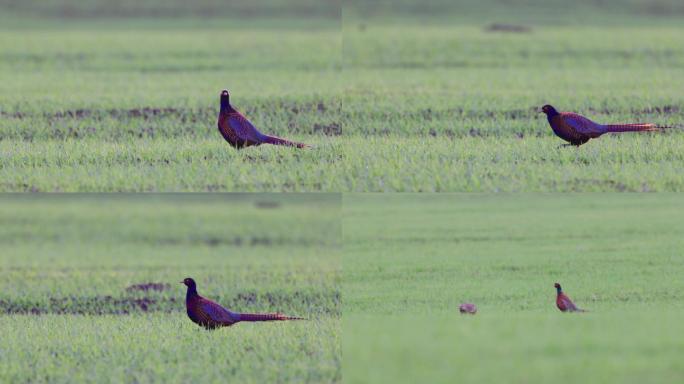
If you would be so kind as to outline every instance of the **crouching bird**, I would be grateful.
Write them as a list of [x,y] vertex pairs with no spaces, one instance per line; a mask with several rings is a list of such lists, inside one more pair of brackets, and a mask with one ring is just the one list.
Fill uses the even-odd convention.
[[560,311],[565,312],[586,312],[586,311],[577,307],[571,300],[571,299],[562,292],[562,289],[559,283],[555,283],[554,285],[557,291],[556,304]]
[[286,316],[279,313],[255,314],[233,312],[210,300],[203,297],[198,294],[195,281],[191,278],[185,278],[181,283],[187,285],[186,302],[186,307],[189,318],[195,323],[208,329],[212,329],[229,326],[239,322],[273,321],[294,320],[304,320],[303,318]]
[[542,107],[541,111],[545,113],[548,121],[554,133],[559,137],[569,143],[569,145],[579,146],[585,143],[591,139],[596,138],[606,133],[645,131],[656,131],[663,127],[658,127],[654,124],[615,124],[605,125],[597,123],[581,115],[571,112],[558,112],[552,105],[546,105]]
[[268,144],[290,146],[300,148],[305,148],[310,147],[306,144],[300,143],[273,136],[266,135],[262,133],[253,126],[251,122],[231,106],[229,98],[229,94],[227,90],[222,90],[220,97],[220,111],[218,117],[218,128],[224,139],[234,147],[238,149],[250,146],[257,146],[263,144]]
[[459,306],[459,310],[461,314],[471,314],[473,315],[477,313],[477,308],[475,304],[471,303],[464,303]]

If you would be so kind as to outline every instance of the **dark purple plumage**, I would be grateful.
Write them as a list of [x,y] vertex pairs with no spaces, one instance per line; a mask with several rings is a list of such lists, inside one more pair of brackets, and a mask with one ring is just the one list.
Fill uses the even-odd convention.
[[278,137],[266,135],[262,133],[252,125],[250,121],[231,106],[229,98],[229,94],[227,90],[223,90],[220,97],[220,110],[218,118],[218,127],[219,131],[226,141],[236,148],[242,148],[250,146],[257,146],[263,144],[268,144],[290,146],[300,148],[306,148],[308,145],[283,139]]
[[655,131],[660,129],[653,124],[613,124],[605,125],[597,123],[581,115],[570,112],[558,112],[552,105],[544,105],[541,110],[546,114],[549,123],[554,133],[555,134],[572,145],[579,146],[585,143],[591,139],[596,138],[606,133],[630,132],[643,131]]
[[186,300],[186,308],[188,316],[193,322],[208,329],[213,329],[221,327],[230,326],[238,322],[245,321],[253,322],[258,321],[304,320],[303,318],[286,316],[279,313],[253,314],[247,313],[239,313],[233,312],[210,300],[203,297],[198,294],[195,281],[191,278],[186,278],[181,283],[187,285]]
[[459,306],[459,310],[461,314],[476,314],[478,308],[474,305],[476,304],[468,303],[464,303]]

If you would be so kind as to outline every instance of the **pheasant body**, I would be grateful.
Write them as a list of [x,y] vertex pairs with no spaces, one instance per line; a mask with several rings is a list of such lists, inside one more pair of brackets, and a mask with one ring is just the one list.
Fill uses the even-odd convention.
[[275,321],[294,320],[303,320],[303,318],[286,316],[279,313],[269,313],[261,314],[241,313],[233,312],[223,307],[217,303],[203,297],[198,294],[194,280],[190,278],[186,278],[182,283],[188,287],[186,295],[186,308],[188,316],[193,322],[207,329],[214,329],[229,326],[239,322]]
[[541,110],[547,115],[547,119],[553,131],[557,136],[575,146],[579,146],[585,143],[591,139],[596,138],[606,133],[632,132],[643,131],[655,131],[659,129],[653,124],[612,124],[606,125],[597,123],[581,115],[571,112],[558,112],[553,106],[545,105]]
[[559,283],[555,283],[555,287],[557,291],[556,304],[559,310],[563,312],[585,312],[585,310],[579,308],[573,303],[569,297],[562,292],[562,289]]
[[464,303],[459,306],[459,310],[461,314],[476,314],[477,312],[477,308],[475,304],[469,303]]
[[238,149],[251,146],[255,146],[263,144],[268,144],[290,146],[300,148],[304,148],[309,147],[305,144],[291,141],[277,137],[263,134],[246,118],[230,105],[228,91],[224,90],[221,94],[220,103],[220,110],[217,123],[219,132],[230,145]]

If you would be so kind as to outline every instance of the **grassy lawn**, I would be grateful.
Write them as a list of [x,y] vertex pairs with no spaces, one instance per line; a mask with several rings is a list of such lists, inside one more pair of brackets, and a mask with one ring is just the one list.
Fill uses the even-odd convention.
[[[145,1],[117,9],[117,4],[67,1],[73,15],[62,19],[55,3],[27,7],[19,3],[7,8],[17,15],[2,12],[0,34],[0,191],[339,191],[339,183],[335,181],[341,127],[338,77],[341,67],[340,9],[332,2],[270,0],[266,2],[235,2],[225,6],[207,0],[196,3]],[[225,88],[231,90],[231,103],[264,132],[312,143],[316,148],[310,151],[261,147],[238,152],[224,142],[216,127],[220,91]]]
[[[345,358],[343,376],[347,382],[452,382],[456,378],[463,382],[567,382],[598,381],[607,383],[642,382],[675,383],[684,377],[682,354],[684,329],[679,319],[683,316],[684,230],[681,220],[684,199],[679,195],[587,194],[451,195],[349,195],[344,198],[343,227],[345,248],[343,260],[344,327],[343,351]],[[580,314],[562,314],[555,306],[554,282],[560,282],[577,305],[591,312]],[[474,302],[480,310],[476,316],[461,316],[457,307],[464,302]]]
[[[411,2],[313,2],[300,0],[292,4],[271,0],[253,6],[239,1],[224,10],[208,0],[192,6],[148,0],[130,9],[113,6],[110,17],[91,17],[98,9],[96,0],[73,5],[67,18],[60,15],[58,6],[48,3],[32,10],[14,1],[0,28],[0,191],[321,191],[344,192],[389,191],[684,191],[682,148],[684,141],[681,92],[684,85],[683,11],[678,1],[582,1],[571,6],[565,2],[431,1],[416,5]],[[563,142],[555,137],[537,108],[548,103],[562,110],[576,111],[600,122],[650,122],[675,127],[663,133],[605,136],[577,148],[558,148]],[[218,92],[225,87],[231,90],[233,104],[264,131],[313,144],[311,151],[264,147],[235,151],[217,133]],[[520,32],[491,29],[496,24],[517,28]]]
[[[343,26],[343,58],[345,73],[354,75],[346,85],[342,109],[354,118],[344,122],[344,135],[355,144],[355,154],[348,157],[351,191],[615,191],[630,190],[683,191],[681,149],[684,142],[681,90],[684,86],[684,47],[681,43],[683,10],[678,2],[598,1],[561,2],[437,1],[420,2],[398,1],[390,7],[387,2],[360,2],[346,9]],[[606,135],[579,148],[558,148],[564,142],[554,136],[543,114],[536,112],[543,104],[552,104],[562,111],[577,111],[599,122],[651,122],[676,128],[657,134]],[[496,24],[523,29],[519,32],[491,30]]]
[[[0,344],[0,382],[68,382],[81,381],[170,382],[238,380],[246,382],[337,382],[341,380],[340,332],[341,328],[340,267],[340,195],[136,195],[77,195],[37,196],[9,195],[0,198],[0,249],[0,293],[0,332],[4,335]],[[185,313],[185,287],[177,282],[186,277],[196,278],[199,292],[233,310],[243,312],[279,312],[303,316],[311,320],[303,322],[240,324],[208,333],[191,322]]]

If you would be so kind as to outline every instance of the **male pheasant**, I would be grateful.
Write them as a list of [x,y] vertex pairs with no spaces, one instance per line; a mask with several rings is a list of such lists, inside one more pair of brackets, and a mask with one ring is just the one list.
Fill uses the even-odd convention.
[[181,283],[187,285],[186,302],[186,307],[189,318],[195,323],[208,329],[213,329],[232,325],[239,322],[244,321],[254,322],[260,321],[304,320],[303,318],[286,316],[279,313],[258,314],[240,313],[233,312],[210,300],[203,297],[198,294],[195,281],[191,278],[185,278]]
[[554,285],[557,291],[556,304],[560,311],[565,312],[585,312],[585,310],[579,308],[571,301],[569,297],[564,294],[561,287],[559,283],[555,283]]
[[268,144],[290,146],[300,148],[305,148],[310,147],[306,144],[291,141],[277,137],[263,134],[253,126],[251,122],[231,106],[229,99],[229,94],[227,90],[223,90],[220,96],[220,111],[218,117],[218,128],[220,133],[229,144],[238,149],[250,146],[255,146],[263,144]]
[[581,115],[570,112],[558,112],[552,105],[544,105],[541,110],[546,114],[549,123],[553,131],[557,136],[570,143],[569,145],[579,146],[587,142],[592,138],[596,138],[606,133],[613,132],[655,131],[660,129],[654,124],[619,124],[605,125],[597,123]]

